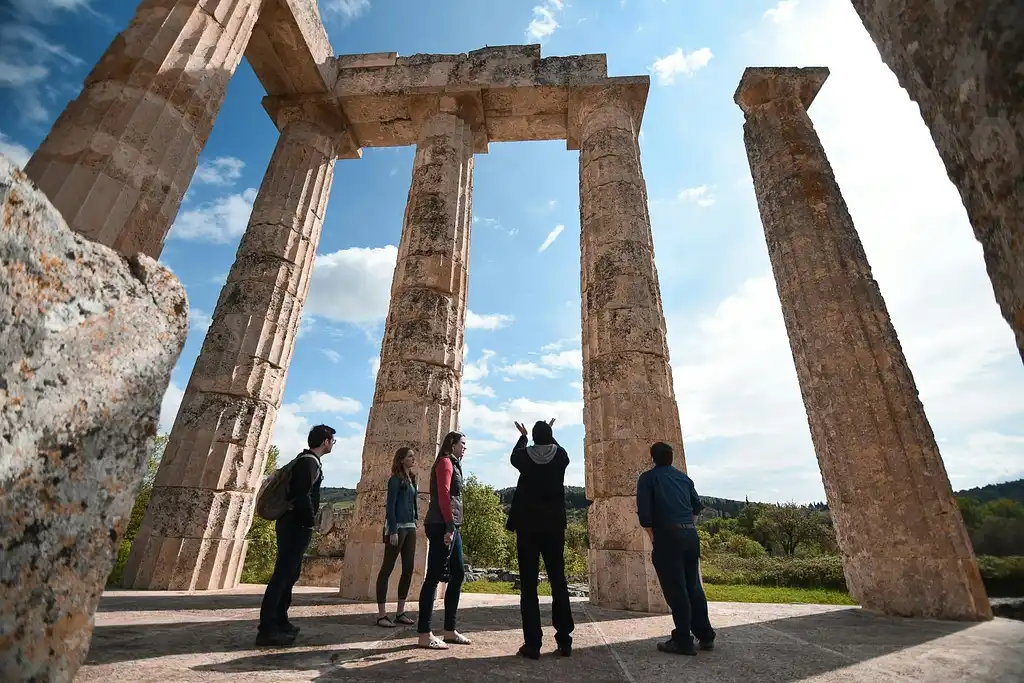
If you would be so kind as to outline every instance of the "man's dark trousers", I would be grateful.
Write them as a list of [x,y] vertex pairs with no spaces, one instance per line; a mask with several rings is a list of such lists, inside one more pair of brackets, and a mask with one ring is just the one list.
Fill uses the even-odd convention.
[[701,642],[714,639],[714,633],[709,620],[707,600],[699,578],[699,540],[696,529],[691,527],[655,528],[653,540],[652,560],[666,600],[671,610],[675,627],[672,633],[672,640],[683,647],[692,644],[691,631]]
[[277,543],[277,554],[274,571],[266,589],[261,607],[259,631],[267,633],[281,632],[288,623],[287,613],[292,599],[292,590],[301,573],[302,558],[311,540],[312,530],[303,526],[297,522],[291,513],[287,513],[275,523]]
[[561,527],[545,531],[517,530],[517,549],[520,573],[521,591],[521,612],[525,645],[539,650],[542,642],[542,631],[538,598],[539,558],[543,557],[552,593],[552,620],[556,633],[556,642],[561,647],[570,646],[572,642],[571,634],[574,629],[564,564],[565,529]]

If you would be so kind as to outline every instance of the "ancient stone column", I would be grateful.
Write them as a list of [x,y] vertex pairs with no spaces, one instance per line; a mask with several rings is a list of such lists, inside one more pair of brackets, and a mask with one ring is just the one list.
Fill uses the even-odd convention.
[[1020,355],[1024,360],[1024,101],[1021,94],[1021,64],[1024,59],[1024,5],[1018,0],[955,0],[936,4],[922,0],[851,0],[884,60],[920,110],[951,179],[958,189],[980,245],[1001,313],[1014,331]]
[[71,229],[127,255],[139,252],[158,257],[226,93],[226,87],[245,50],[264,0],[143,0],[128,27],[117,36],[87,78],[80,95],[67,106],[24,170],[43,190],[66,219]]
[[668,611],[650,557],[650,542],[638,522],[635,498],[637,477],[652,466],[648,447],[659,440],[674,446],[676,467],[685,470],[682,435],[669,362],[664,319],[638,141],[638,135],[649,82],[645,79],[609,79],[609,85],[579,92],[570,111],[579,130],[583,382],[584,386],[585,466],[587,496],[593,503],[589,512],[590,601],[601,606],[647,612]]
[[829,74],[826,68],[747,68],[734,98],[745,113],[744,137],[757,200],[805,407],[851,595],[864,607],[893,615],[970,620],[989,619],[992,615],[973,551],[912,375],[851,218],[806,109]]
[[[458,428],[470,238],[473,171],[472,133],[470,126],[453,114],[441,112],[429,116],[421,124],[381,352],[381,362],[366,434],[354,514],[345,553],[340,589],[342,598],[374,600],[376,576],[383,556],[386,490],[393,457],[399,447],[408,446],[416,449],[421,530],[429,498],[429,471],[445,434]],[[421,531],[417,541],[417,561],[409,599],[416,600],[425,568],[427,542]],[[395,600],[399,574],[396,570],[389,586],[389,600]]]
[[207,335],[191,376],[158,471],[146,514],[124,570],[124,587],[181,590],[232,588],[238,584],[247,545],[244,539],[252,519],[255,491],[259,486],[308,287],[333,176],[336,142],[329,128],[298,118],[279,124],[281,134],[256,199],[250,221],[217,304]]

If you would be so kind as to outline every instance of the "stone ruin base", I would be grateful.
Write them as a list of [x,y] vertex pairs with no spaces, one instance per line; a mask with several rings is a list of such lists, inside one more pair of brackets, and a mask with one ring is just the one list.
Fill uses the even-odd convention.
[[303,556],[301,575],[296,585],[306,586],[338,588],[340,584],[342,567],[344,558],[340,557]]
[[339,588],[346,544],[348,540],[353,512],[353,508],[337,509],[330,505],[323,505],[318,515],[319,519],[315,544],[311,547],[309,552],[303,559],[301,574],[297,585],[305,586]]

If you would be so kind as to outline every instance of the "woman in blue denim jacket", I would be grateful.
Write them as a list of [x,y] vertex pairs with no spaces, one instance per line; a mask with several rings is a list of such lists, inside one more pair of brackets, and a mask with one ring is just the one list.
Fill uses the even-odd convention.
[[[412,578],[416,548],[416,524],[418,517],[416,476],[414,472],[415,450],[402,446],[395,454],[392,466],[392,474],[388,482],[386,509],[386,527],[384,531],[385,552],[376,583],[378,614],[377,625],[384,627],[396,627],[396,622],[408,625],[415,623],[405,610],[406,601]],[[399,555],[402,559],[402,569],[398,587],[398,602],[395,620],[386,615],[386,598],[389,580]]]

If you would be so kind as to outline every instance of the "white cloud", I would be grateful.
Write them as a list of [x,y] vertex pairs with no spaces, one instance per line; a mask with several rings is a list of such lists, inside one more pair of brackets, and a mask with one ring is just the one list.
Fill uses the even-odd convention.
[[[481,354],[480,358],[474,363],[464,361],[462,378],[464,382],[474,382],[488,376],[489,374],[488,360],[497,354],[492,350],[484,349]],[[464,358],[469,356],[469,346],[464,344]]]
[[375,383],[381,364],[381,360],[379,355],[369,358],[368,360],[370,368],[370,375]]
[[710,49],[706,47],[689,52],[685,52],[679,47],[672,53],[655,61],[650,68],[655,73],[659,85],[673,85],[676,75],[681,75],[689,77],[701,69],[707,66],[713,55]]
[[495,391],[491,387],[474,382],[462,382],[462,396],[474,396],[492,398],[496,396]]
[[477,314],[470,310],[466,310],[465,329],[480,329],[492,331],[506,327],[514,321],[514,316],[506,314]]
[[190,308],[189,313],[189,333],[199,332],[205,335],[206,331],[209,327],[212,321],[211,316],[203,310],[198,308]]
[[[50,20],[54,9],[53,2],[34,3],[16,0],[15,20],[0,23],[0,89],[11,89],[12,95],[2,98],[10,101],[27,123],[36,124],[49,121],[52,117],[49,107],[67,98],[72,86],[72,80],[61,78],[63,71],[81,66],[84,62],[59,44],[29,24],[35,22],[46,22]],[[63,3],[67,6],[84,3]]]
[[[338,425],[328,420],[322,421],[338,430],[332,452],[323,458],[323,465],[325,484],[329,486],[345,486],[354,487],[360,477],[364,434],[363,426],[347,420]],[[307,446],[307,435],[314,424],[323,420],[311,421],[299,403],[285,403],[278,409],[272,441],[282,451],[282,465]],[[345,434],[344,429],[352,430],[352,434]]]
[[500,371],[508,377],[517,377],[525,379],[532,379],[540,377],[551,378],[556,376],[555,372],[549,368],[533,362],[520,361],[500,367]]
[[764,12],[764,17],[776,24],[781,24],[792,18],[798,4],[798,0],[780,0],[777,5],[769,9]]
[[31,156],[31,151],[27,148],[17,143],[0,131],[0,153],[8,157],[20,168],[24,168]]
[[362,404],[358,400],[346,397],[336,397],[321,391],[308,391],[300,396],[298,402],[298,412],[315,414],[326,413],[347,414],[356,413],[362,410]]
[[162,398],[159,420],[158,432],[161,434],[169,434],[172,427],[184,395],[184,389],[171,380]]
[[319,350],[330,362],[335,364],[339,363],[342,357],[340,353],[333,349],[320,348]]
[[234,157],[216,157],[212,161],[200,163],[193,177],[193,182],[207,184],[225,186],[234,184],[240,177],[245,164],[242,160]]
[[540,42],[549,37],[559,26],[556,16],[564,10],[564,0],[549,0],[533,7],[533,17],[526,30],[526,38],[528,42]]
[[250,188],[239,194],[231,194],[219,197],[198,207],[180,212],[172,227],[169,238],[176,239],[202,241],[214,243],[226,243],[236,240],[245,232],[257,192],[256,188]]
[[350,21],[354,20],[369,10],[371,5],[370,0],[324,0],[321,4],[328,10],[340,14],[345,21]]
[[487,217],[473,216],[473,224],[481,224],[491,229],[498,230],[505,232],[510,236],[515,236],[518,232],[518,228],[510,228],[506,229],[497,219]]
[[541,361],[544,365],[555,368],[562,369],[571,369],[582,370],[582,353],[580,348],[573,350],[568,350],[542,356]]
[[357,324],[371,324],[383,321],[387,315],[391,287],[398,250],[393,244],[380,248],[351,248],[317,256],[305,309],[308,314],[338,322]]
[[694,203],[700,207],[705,208],[712,206],[716,201],[716,197],[712,194],[707,185],[701,185],[701,186],[683,189],[678,196],[679,200],[686,203]]
[[559,224],[549,233],[544,241],[538,249],[538,252],[544,252],[557,238],[564,230],[566,226]]
[[502,449],[511,448],[518,436],[513,423],[517,421],[530,425],[539,420],[556,419],[555,429],[582,425],[583,401],[538,401],[520,397],[505,402],[493,408],[464,397],[459,418],[460,428],[466,432],[468,440],[473,442],[473,452],[478,455],[481,450],[480,441],[484,440],[498,443]]

